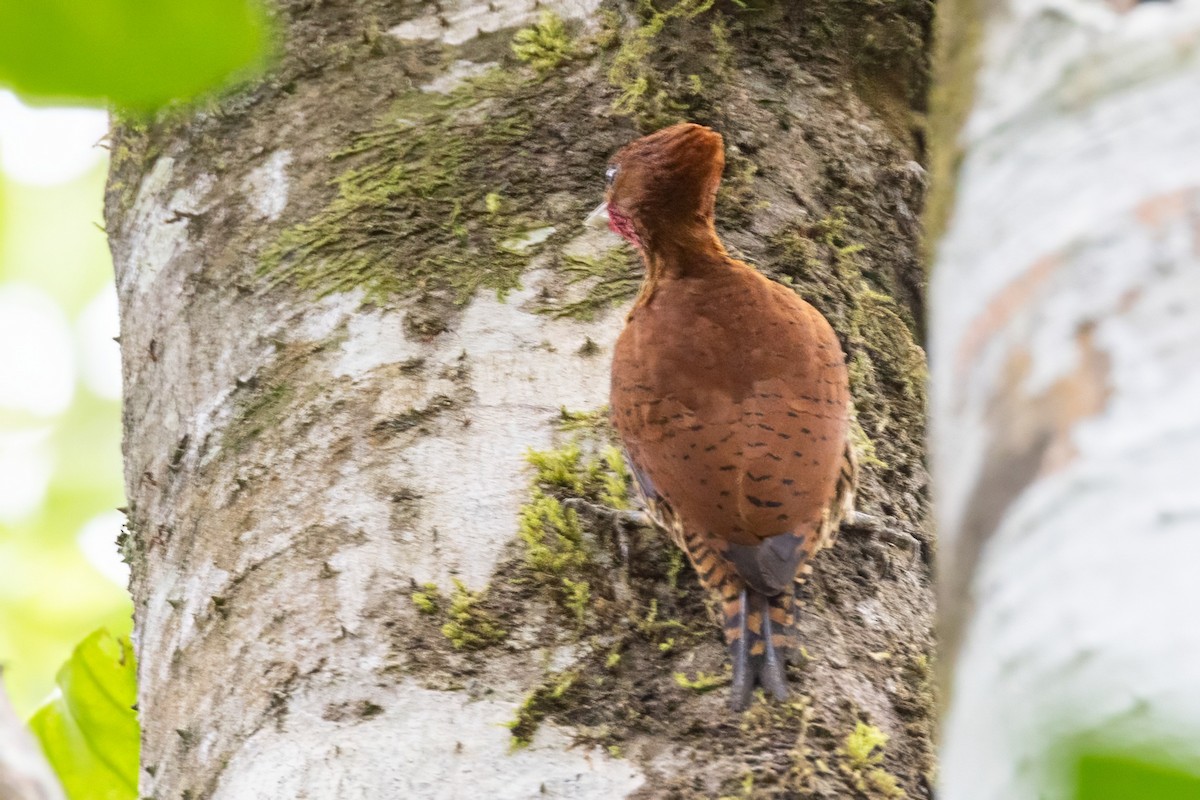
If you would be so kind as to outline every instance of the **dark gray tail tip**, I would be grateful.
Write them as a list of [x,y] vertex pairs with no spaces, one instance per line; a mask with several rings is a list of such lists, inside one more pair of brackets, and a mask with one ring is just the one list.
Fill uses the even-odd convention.
[[729,702],[731,710],[736,713],[740,713],[746,711],[750,706],[753,695],[754,684],[749,681],[743,681],[741,682],[736,682],[731,685]]
[[735,665],[734,674],[730,689],[729,703],[732,711],[739,713],[746,711],[751,705],[755,688],[761,687],[768,698],[780,703],[786,703],[790,697],[790,693],[783,663],[779,660],[754,663],[758,659],[752,659],[747,666],[751,668],[739,671]]
[[758,675],[758,681],[766,693],[776,701],[782,703],[787,701],[790,695],[785,674],[781,662],[765,662]]
[[743,712],[749,707],[755,686],[755,675],[756,671],[752,666],[744,644],[744,640],[738,640],[731,649],[733,673],[730,688],[730,707],[735,712]]

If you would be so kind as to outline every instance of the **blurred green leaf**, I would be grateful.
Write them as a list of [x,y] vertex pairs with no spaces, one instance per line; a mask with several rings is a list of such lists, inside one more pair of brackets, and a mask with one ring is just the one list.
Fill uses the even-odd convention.
[[1178,769],[1157,764],[1131,756],[1110,754],[1088,754],[1081,757],[1078,762],[1074,800],[1197,800],[1200,796],[1200,777]]
[[127,640],[115,638],[102,628],[84,639],[58,673],[57,682],[60,693],[35,713],[29,724],[71,800],[134,800],[137,796],[139,745],[139,726],[133,706],[136,702],[136,672],[132,646]]
[[186,100],[216,89],[240,74],[247,74],[264,66],[270,36],[267,14],[258,0],[6,0],[0,3],[0,82],[32,98],[104,102],[135,111],[150,111],[174,100]]

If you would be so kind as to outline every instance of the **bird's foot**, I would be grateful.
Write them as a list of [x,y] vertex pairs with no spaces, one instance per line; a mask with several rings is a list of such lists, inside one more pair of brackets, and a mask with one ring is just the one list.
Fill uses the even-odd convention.
[[599,520],[605,521],[617,528],[650,527],[653,523],[645,512],[635,509],[618,509],[594,503],[582,498],[568,498],[561,503],[564,507],[573,510],[578,514]]
[[611,541],[619,566],[613,576],[613,591],[618,600],[626,601],[631,597],[628,572],[631,559],[630,530],[641,527],[648,527],[652,524],[648,516],[639,510],[623,510],[593,503],[582,498],[569,498],[562,502],[563,506],[580,516],[593,520],[612,530]]

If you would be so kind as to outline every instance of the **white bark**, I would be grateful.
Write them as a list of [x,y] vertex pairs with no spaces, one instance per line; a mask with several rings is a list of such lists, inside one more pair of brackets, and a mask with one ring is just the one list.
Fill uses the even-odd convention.
[[993,7],[986,18],[976,106],[967,124],[956,208],[936,262],[931,298],[934,443],[948,658],[954,658],[952,692],[943,734],[942,797],[952,800],[1016,800],[1064,797],[1063,774],[1052,748],[1090,734],[1136,750],[1150,747],[1180,759],[1200,759],[1200,698],[1194,682],[1200,665],[1200,630],[1189,617],[1200,600],[1200,498],[1194,474],[1200,458],[1200,135],[1200,1],[1133,4],[1075,0],[1012,0]]
[[554,0],[548,3],[537,0],[501,0],[501,2],[473,0],[450,0],[429,6],[420,16],[389,29],[388,33],[402,40],[437,40],[452,45],[460,45],[480,35],[508,28],[517,28],[532,23],[544,12],[555,13],[565,19],[585,19],[591,16],[601,0]]

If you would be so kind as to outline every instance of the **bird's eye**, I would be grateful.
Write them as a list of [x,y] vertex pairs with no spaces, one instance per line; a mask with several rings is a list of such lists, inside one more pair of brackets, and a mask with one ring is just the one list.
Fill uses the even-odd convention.
[[605,175],[606,179],[606,183],[609,187],[614,183],[618,170],[617,166],[609,166],[606,171]]

